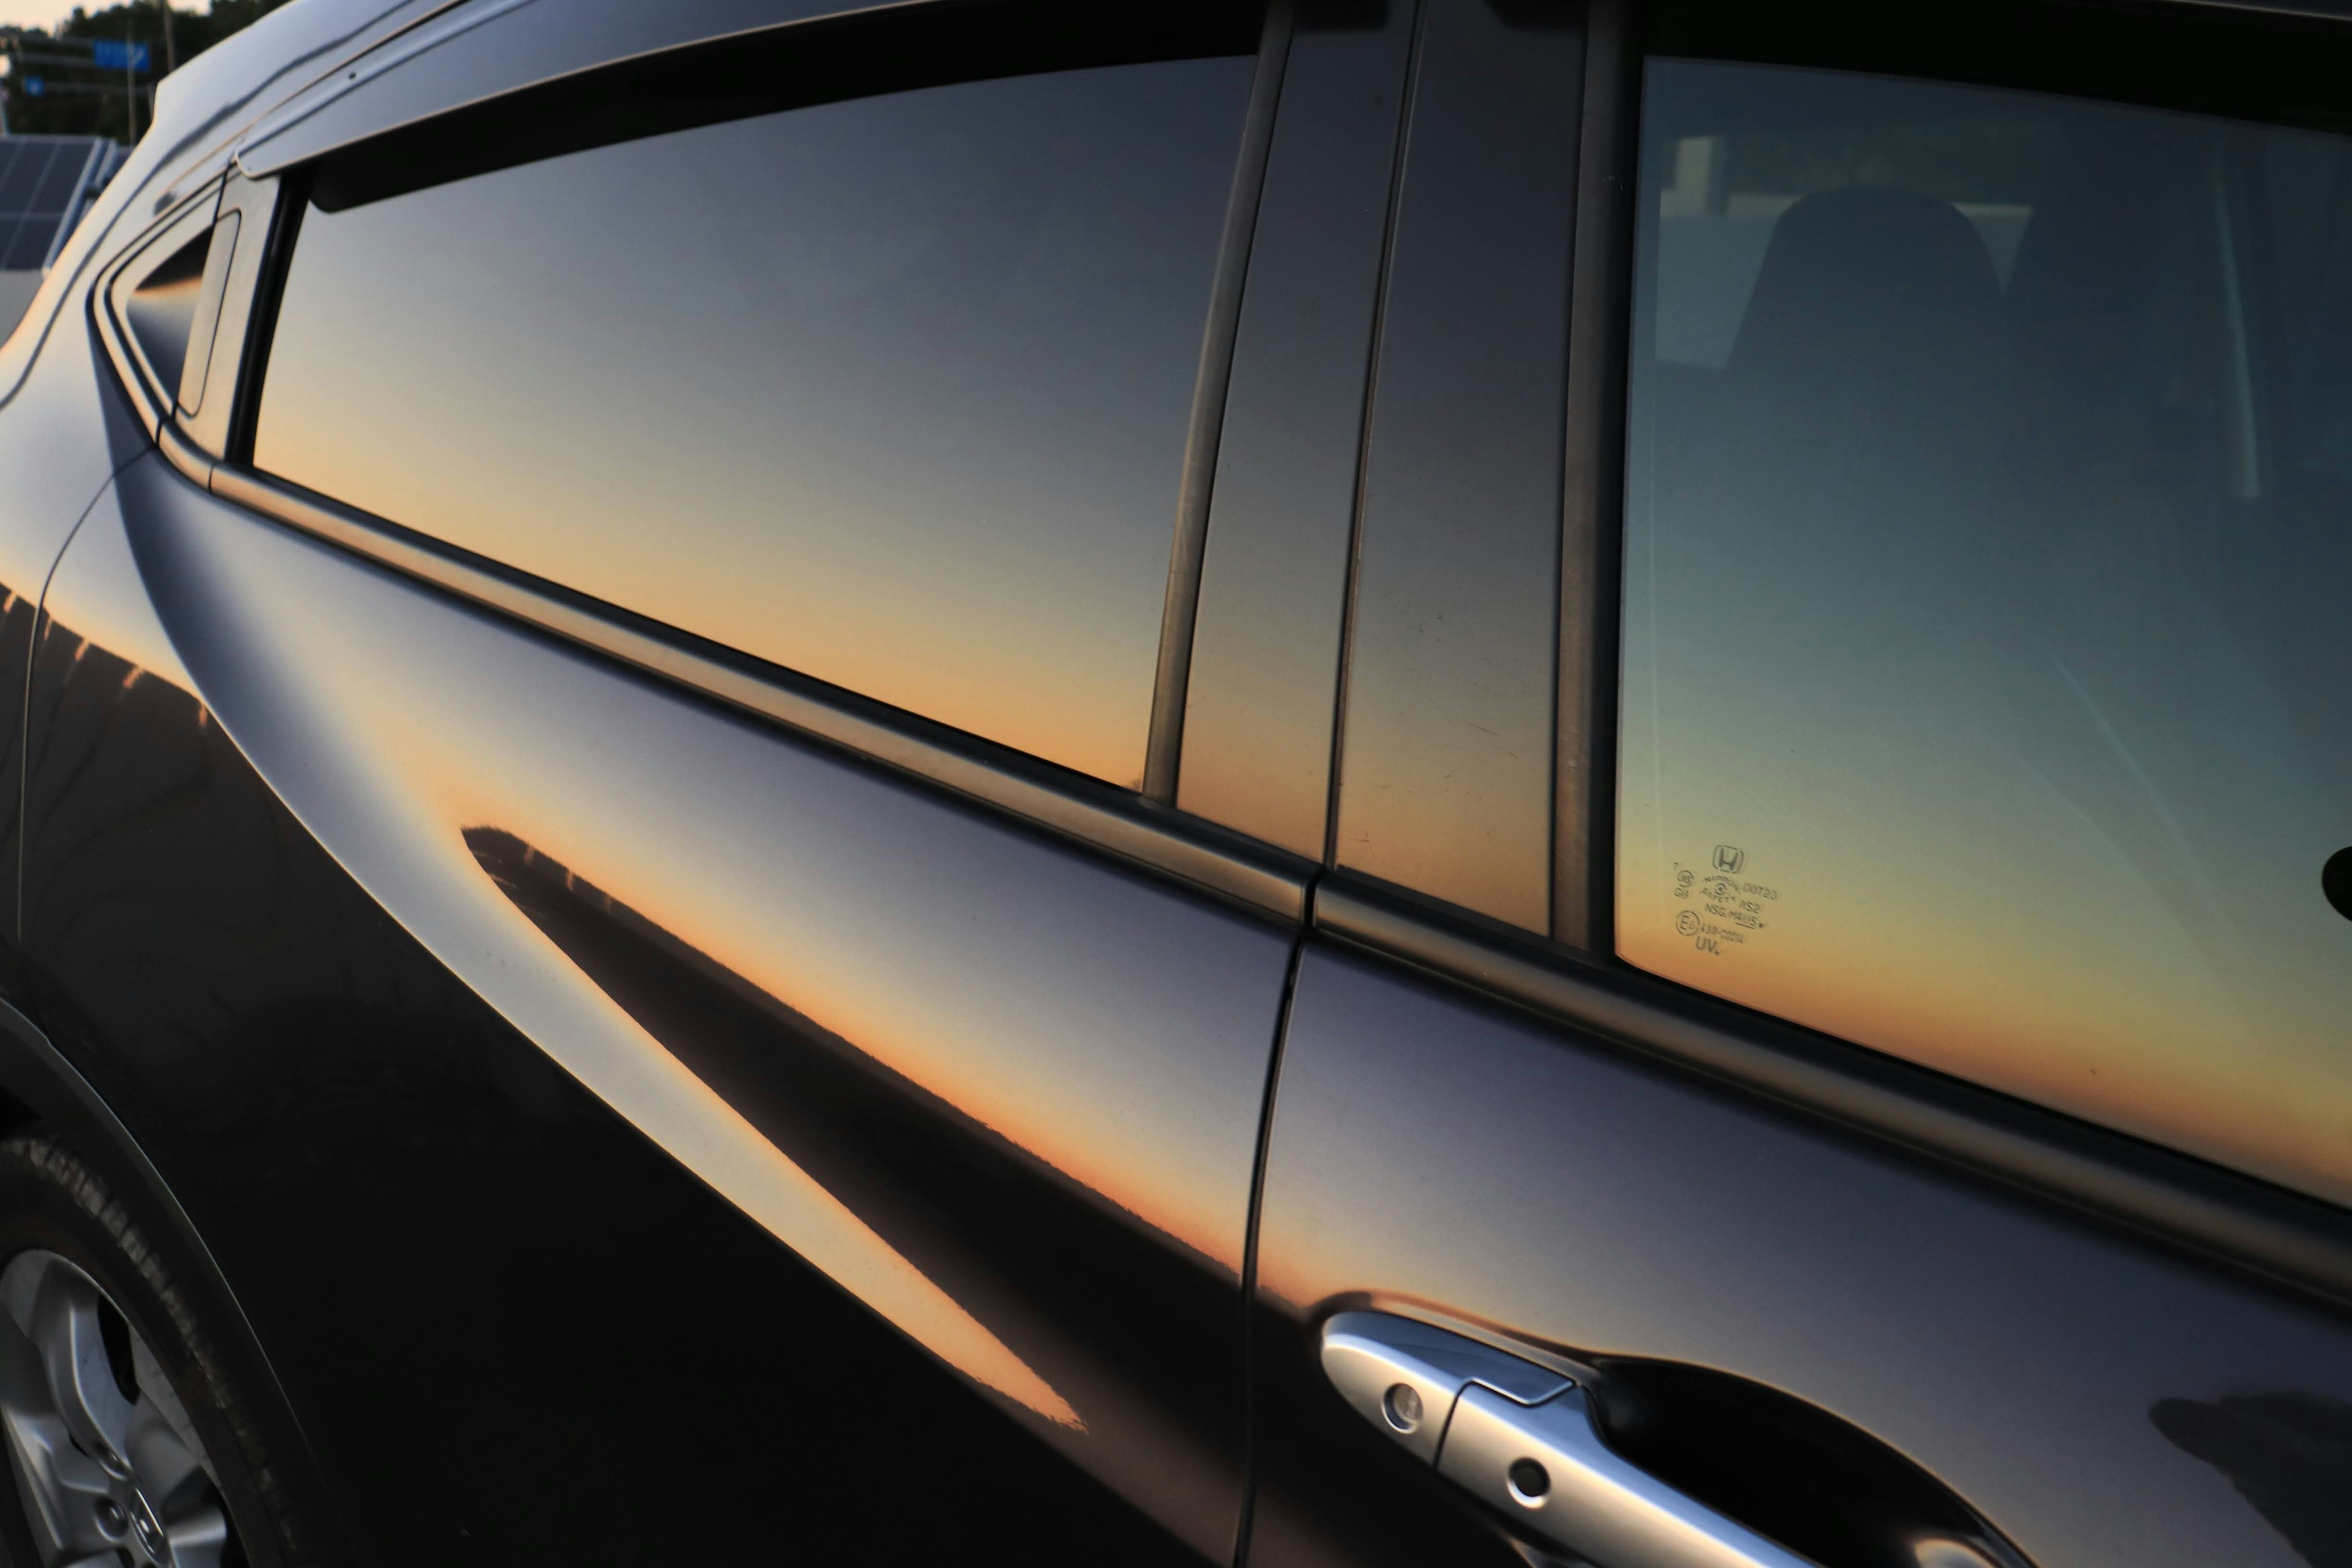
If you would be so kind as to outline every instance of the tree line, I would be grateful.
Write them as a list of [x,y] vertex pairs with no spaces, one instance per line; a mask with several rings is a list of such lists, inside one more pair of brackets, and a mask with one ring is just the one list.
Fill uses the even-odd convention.
[[[91,11],[77,5],[56,29],[0,27],[0,45],[13,60],[6,81],[5,122],[9,132],[96,135],[128,141],[134,124],[142,133],[152,118],[152,89],[173,64],[181,64],[282,5],[287,0],[212,0],[205,12],[167,11],[157,0],[142,0]],[[91,43],[125,41],[147,46],[149,68],[129,84],[121,67],[100,69],[91,59]],[[134,87],[138,97],[134,105],[127,89]]]

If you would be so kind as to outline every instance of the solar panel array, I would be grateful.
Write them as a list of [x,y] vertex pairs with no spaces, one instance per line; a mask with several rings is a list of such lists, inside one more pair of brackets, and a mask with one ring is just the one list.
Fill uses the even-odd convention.
[[38,269],[46,264],[61,228],[76,216],[93,176],[105,166],[101,138],[25,135],[0,137],[0,269]]

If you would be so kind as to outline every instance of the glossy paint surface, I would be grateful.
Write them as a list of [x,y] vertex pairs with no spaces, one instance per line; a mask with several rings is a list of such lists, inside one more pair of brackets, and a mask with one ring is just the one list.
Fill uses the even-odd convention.
[[[1123,1554],[1225,1556],[1239,1512],[1242,1418],[1239,1277],[1256,1119],[1288,944],[1283,934],[588,663],[222,506],[150,458],[130,470],[68,556],[41,660],[28,924],[53,1027],[155,1152],[260,1327],[356,1520],[403,1518],[401,1552],[513,1552],[541,1516],[615,1486],[667,1424],[703,1424],[793,1516],[834,1542],[878,1531],[884,1557],[935,1555],[968,1527],[894,1518],[903,1435],[945,1423],[965,1501],[1047,1562],[1112,1542]],[[530,1253],[488,1268],[503,1337],[547,1316],[586,1325],[654,1302],[739,1322],[761,1342],[751,1383],[682,1373],[646,1323],[606,1340],[562,1397],[492,1359],[518,1352],[430,1336],[363,1369],[340,1363],[330,1343],[383,1310],[383,1344],[421,1289],[464,1289],[429,1262],[433,1246],[468,1257],[520,1230],[557,1248],[605,1225],[614,1181],[665,1240],[653,1268],[581,1241],[625,1288]],[[485,1497],[490,1454],[427,1441],[433,1403],[477,1380],[521,1431],[629,1384],[638,1436],[596,1421],[551,1470]],[[558,1142],[467,1194],[405,1169],[447,1135],[519,1158],[517,1126]],[[649,1513],[590,1552],[600,1561],[662,1554]],[[374,1297],[358,1281],[384,1246],[419,1270]],[[300,1080],[345,1103],[349,1150],[321,1141],[320,1105]],[[297,1245],[289,1204],[331,1233]],[[454,1500],[420,1511],[401,1487]]]
[[[0,489],[0,780],[22,778],[26,683],[33,648],[37,607],[58,553],[118,467],[148,444],[77,309],[61,329],[59,348],[27,365],[24,380],[0,398],[0,466],[11,478]],[[23,978],[16,966],[17,911],[13,891],[0,909],[5,959],[0,962],[0,986],[11,1001],[23,1001]],[[21,792],[0,789],[0,867],[13,875],[19,849]],[[21,353],[40,340],[43,323],[33,323],[11,347]]]
[[1181,808],[1318,859],[1325,849],[1335,706],[1376,294],[1413,7],[1341,5],[1308,7],[1290,47],[1245,291],[1214,483],[1196,618],[1178,797]]
[[1580,40],[1571,5],[1490,6],[1482,0],[1430,0],[1418,48],[1373,391],[1346,685],[1337,862],[1534,930],[1549,929],[1553,699],[1569,287]]
[[760,658],[1125,786],[1140,785],[1176,504],[1202,341],[1254,61],[1229,58],[1102,67],[884,93],[593,149],[303,219],[284,286],[257,417],[255,466],[339,500]]
[[[1493,1011],[1376,962],[1314,948],[1302,967],[1277,1094],[1261,1231],[1259,1317],[1267,1386],[1253,1564],[1514,1561],[1491,1525],[1434,1485],[1323,1384],[1313,1356],[1313,1327],[1334,1308],[1370,1305],[1448,1316],[1600,1369],[1604,1413],[1615,1386],[1643,1386],[1699,1458],[1736,1471],[1772,1466],[1768,1448],[1706,1456],[1708,1404],[1683,1403],[1681,1389],[1728,1377],[1906,1458],[2002,1531],[2039,1568],[2131,1562],[2153,1568],[2334,1563],[2351,1543],[2332,1455],[2352,1437],[2352,1327],[2126,1241],[1647,1066],[1599,1043]],[[1787,1484],[1822,1491],[1821,1508],[1853,1511],[1874,1500],[1836,1496],[1833,1474],[1798,1471]]]
[[[1986,1515],[2046,1567],[2336,1564],[2352,1552],[2340,1482],[2352,1444],[2352,1330],[2330,1318],[1328,945],[1309,953],[1296,1002],[1262,1206],[1251,1349],[1263,1420],[1244,1440],[1244,1337],[1251,1167],[1291,933],[448,602],[196,490],[142,447],[88,343],[36,369],[56,400],[0,410],[0,450],[22,455],[26,497],[0,496],[0,552],[40,578],[66,530],[28,492],[100,494],[56,581],[31,686],[28,1005],[154,1155],[252,1316],[365,1563],[1226,1563],[1240,1524],[1258,1563],[1521,1565],[1536,1560],[1331,1397],[1311,1353],[1318,1315],[1338,1305],[1416,1312],[1593,1366],[1622,1440],[1661,1422],[1700,1472],[1769,1476],[1818,1514],[1867,1513],[1788,1449],[1727,1443],[1745,1406],[1876,1446],[1879,1508]],[[545,67],[473,44],[525,30],[576,66],[614,37],[667,41],[795,7],[709,0],[652,7],[539,0],[450,43],[480,71],[377,78],[419,102]],[[1513,910],[1546,862],[1538,831],[1518,860],[1462,845],[1440,775],[1438,850],[1369,868],[1445,892],[1503,868],[1491,907]],[[1531,513],[1427,511],[1450,532],[1389,586],[1444,595],[1498,563],[1463,547]],[[1535,31],[1505,63],[1549,92],[1563,34]],[[1542,467],[1500,447],[1444,472],[1470,487]],[[1465,810],[1521,835],[1526,773]],[[1402,668],[1477,673],[1429,627]],[[1419,405],[1507,434],[1525,405]],[[1265,822],[1307,837],[1298,769]],[[1538,8],[1479,2],[1451,13],[1472,33]],[[1509,272],[1464,282],[1510,321]],[[1462,432],[1429,431],[1417,451],[1443,462]],[[1533,612],[1480,626],[1506,647]],[[353,93],[360,119],[401,97]]]

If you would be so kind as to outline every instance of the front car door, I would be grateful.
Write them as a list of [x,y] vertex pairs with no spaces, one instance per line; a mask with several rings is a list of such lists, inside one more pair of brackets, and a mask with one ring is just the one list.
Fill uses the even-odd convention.
[[[1420,32],[1364,473],[1336,828],[1284,1042],[1259,1227],[1260,1484],[1247,1554],[1254,1568],[1347,1563],[1857,1565],[2336,1564],[2352,1553],[2352,710],[2347,710],[2347,172],[2344,25],[2196,6],[1595,7],[1580,28],[1538,36],[1524,9],[1431,0]],[[1523,337],[1555,357],[1507,380]]]

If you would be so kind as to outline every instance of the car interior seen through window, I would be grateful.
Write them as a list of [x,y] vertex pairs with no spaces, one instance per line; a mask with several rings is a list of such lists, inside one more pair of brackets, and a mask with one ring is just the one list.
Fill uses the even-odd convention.
[[2352,928],[2322,900],[2323,867],[2352,837],[2352,543],[2342,525],[2352,474],[2352,138],[2021,90],[1661,57],[1645,67],[1628,458],[1617,948],[1633,963],[1738,1001],[2337,1200],[2350,1199]]
[[1226,56],[1106,65],[891,91],[642,138],[302,216],[276,326],[253,447],[257,468],[447,542],[784,667],[1130,788],[1140,784],[1187,426],[1254,61]]

